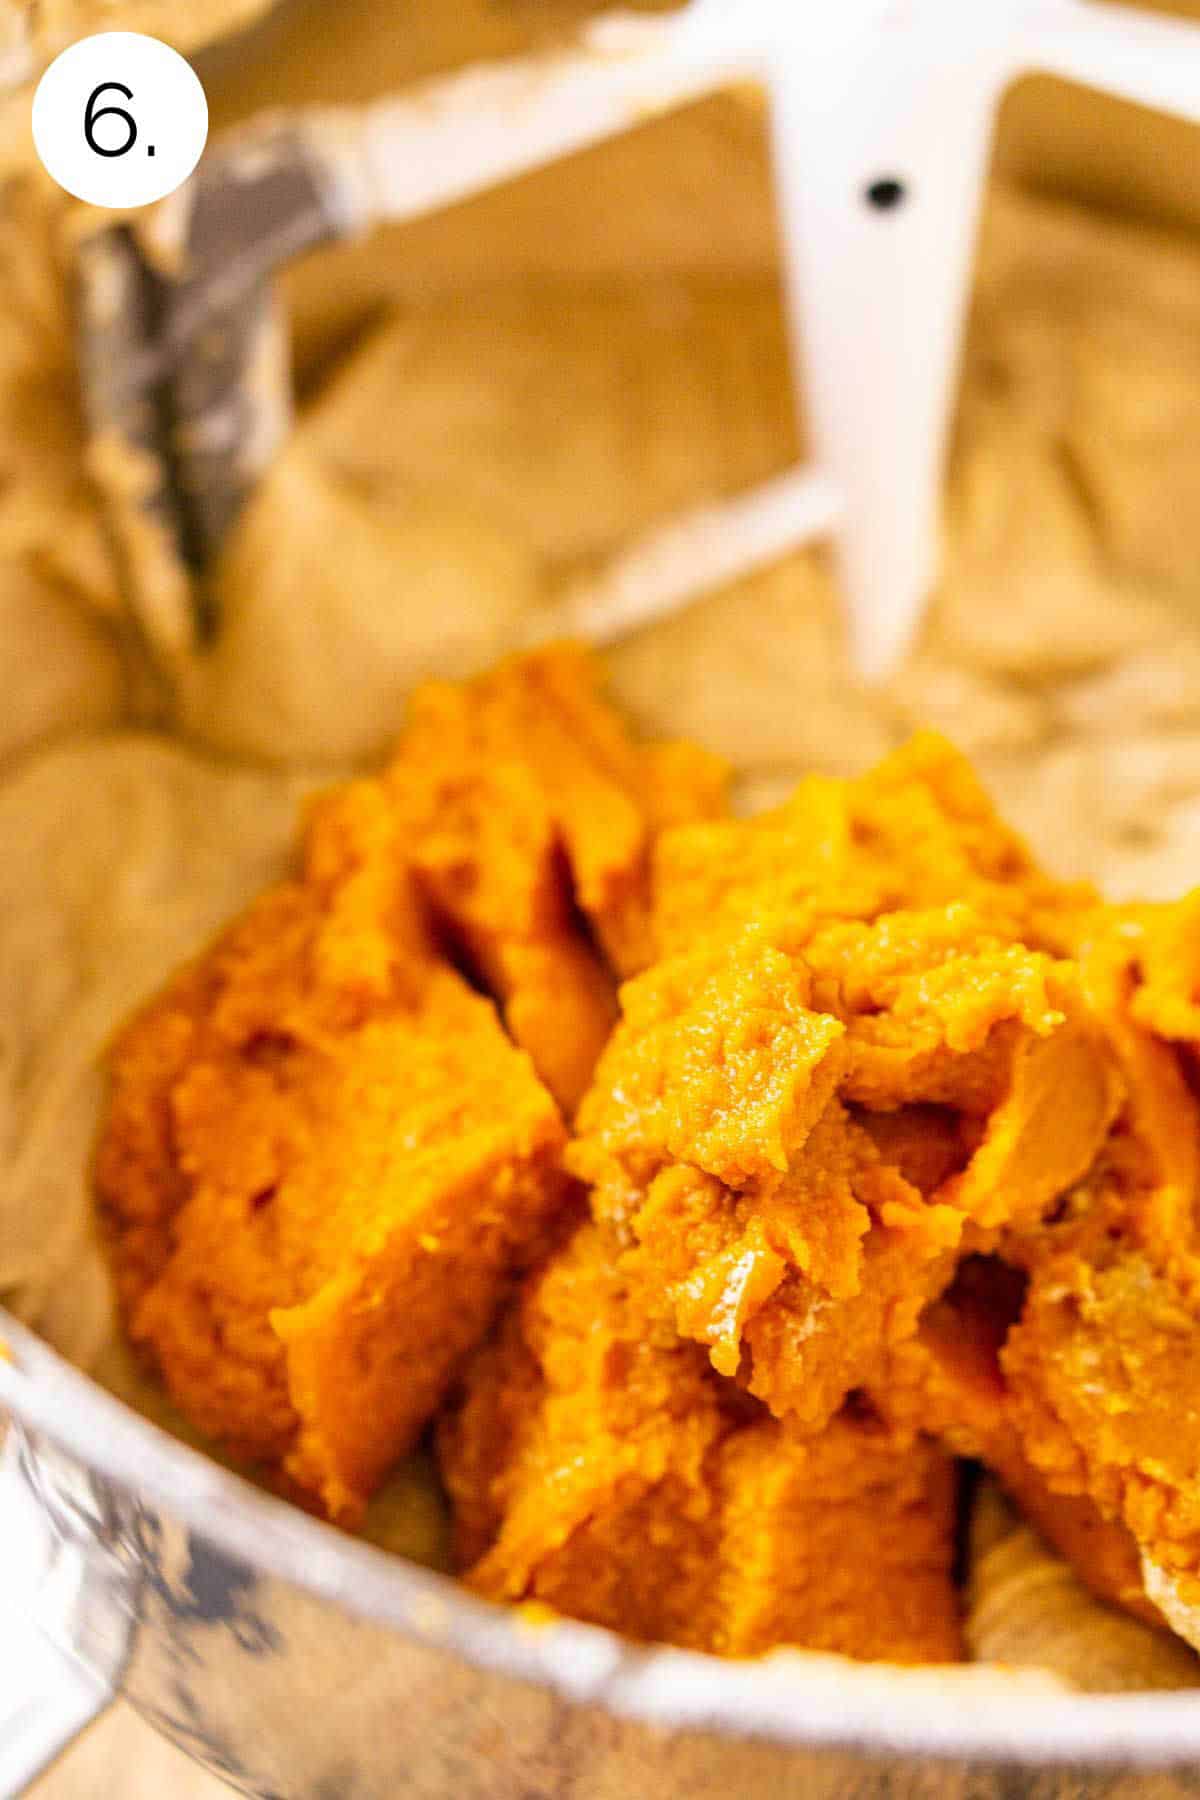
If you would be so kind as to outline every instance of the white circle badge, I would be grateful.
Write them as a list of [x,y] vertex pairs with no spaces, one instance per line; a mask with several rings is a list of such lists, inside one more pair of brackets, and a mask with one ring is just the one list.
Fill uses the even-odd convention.
[[206,144],[209,111],[202,84],[185,58],[162,41],[140,33],[112,31],[89,36],[68,47],[48,66],[37,87],[32,107],[32,132],[38,155],[52,179],[78,199],[103,207],[126,208],[147,205],[173,192],[192,173]]

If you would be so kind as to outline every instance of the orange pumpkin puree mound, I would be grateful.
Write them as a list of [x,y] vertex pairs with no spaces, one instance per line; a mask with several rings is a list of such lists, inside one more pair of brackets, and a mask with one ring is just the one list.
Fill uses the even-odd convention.
[[637,743],[599,693],[595,665],[562,646],[511,660],[472,682],[421,689],[390,766],[329,795],[310,813],[299,874],[262,898],[131,1023],[118,1040],[94,1175],[127,1328],[195,1423],[311,1504],[350,1525],[395,1460],[434,1419],[463,1570],[475,1589],[680,1644],[745,1657],[786,1643],[901,1662],[960,1654],[952,1565],[956,1457],[982,1460],[1095,1591],[1151,1619],[1200,1598],[1200,900],[1116,907],[1042,872],[950,745],[924,734],[856,781],[811,777],[782,808],[749,820],[726,814],[722,767],[698,749]]
[[[863,1393],[895,1429],[932,1433],[955,1452],[983,1459],[1096,1590],[1148,1616],[1143,1565],[1190,1577],[1200,1570],[1200,1285],[1194,1242],[1200,1121],[1190,1083],[1200,1042],[1200,938],[1195,900],[1164,908],[1106,908],[1088,888],[1054,883],[995,814],[967,765],[946,743],[925,735],[856,782],[813,778],[774,814],[690,825],[665,833],[656,849],[652,926],[659,958],[621,991],[621,1016],[578,1113],[567,1165],[591,1187],[593,1212],[619,1234],[622,1267],[658,1324],[707,1349],[713,1368],[761,1399],[783,1424],[820,1433],[854,1392]],[[1010,1296],[1007,1310],[963,1305],[973,1265]]]
[[384,780],[416,874],[441,920],[502,1008],[507,1026],[568,1113],[580,1098],[616,1016],[614,972],[622,976],[649,961],[650,858],[655,836],[663,827],[722,815],[727,773],[718,759],[688,745],[637,745],[615,713],[598,697],[596,667],[581,651],[559,647],[507,662],[470,684],[430,683],[412,698],[409,723]]
[[1013,1398],[1000,1363],[1000,1352],[1024,1304],[1025,1278],[1021,1270],[995,1256],[966,1256],[959,1265],[949,1290],[924,1311],[918,1333],[895,1353],[873,1395],[895,1430],[918,1427],[934,1434],[949,1449],[987,1464],[1044,1538],[1062,1554],[1096,1595],[1157,1624],[1163,1620],[1145,1594],[1137,1546],[1129,1530],[1113,1516],[1105,1517],[1087,1493],[1055,1490],[1033,1464],[1018,1426]]
[[[568,1166],[593,1187],[595,1210],[623,1230],[674,1328],[710,1347],[714,1368],[742,1380],[774,1409],[820,1427],[852,1388],[870,1384],[891,1344],[915,1332],[922,1308],[948,1283],[962,1251],[1002,1227],[1032,1226],[1089,1168],[1119,1109],[1120,1079],[1100,1023],[1088,1012],[1073,963],[1021,941],[1019,920],[1055,910],[1043,880],[1031,875],[1028,905],[1015,881],[1027,866],[999,829],[990,841],[972,788],[957,812],[935,806],[943,785],[958,795],[956,757],[923,749],[922,784],[898,790],[924,827],[918,847],[888,825],[872,797],[894,788],[883,774],[820,789],[818,850],[806,837],[795,855],[796,808],[763,820],[702,828],[732,869],[741,832],[758,878],[721,894],[710,868],[692,925],[697,947],[671,952],[621,991],[622,1015],[579,1112]],[[693,871],[678,856],[686,830],[663,840],[658,893],[670,940],[680,931]],[[941,877],[935,839],[972,899],[911,907],[936,893]],[[927,1133],[945,1162],[920,1185],[904,1168]],[[914,1121],[907,1145],[886,1135]],[[839,894],[847,895],[854,916],[838,918]]]
[[[111,1100],[97,1150],[95,1180],[128,1329],[194,1422],[342,1522],[357,1521],[372,1490],[431,1417],[453,1368],[486,1330],[512,1271],[532,1252],[563,1194],[561,1110],[577,1100],[616,1014],[616,972],[647,937],[651,846],[661,826],[721,810],[725,777],[717,760],[684,746],[637,745],[597,694],[596,670],[581,653],[563,647],[511,662],[461,689],[434,684],[418,693],[391,768],[329,795],[312,811],[300,876],[269,893],[129,1025],[113,1048]],[[507,1036],[493,1006],[457,970],[463,961],[502,1007]]]
[[404,864],[374,855],[394,829],[378,790],[365,784],[325,806],[310,828],[306,877],[272,891],[131,1024],[114,1050],[111,1105],[95,1170],[131,1338],[156,1361],[177,1401],[199,1425],[243,1457],[274,1466],[334,1516],[354,1522],[375,1484],[423,1426],[455,1364],[485,1328],[508,1274],[560,1201],[561,1118],[526,1057],[506,1040],[492,1007],[439,958],[416,910]]
[[1060,1493],[1090,1495],[1106,1517],[1124,1524],[1146,1559],[1168,1575],[1195,1579],[1200,1564],[1200,1260],[1190,1255],[1161,1260],[1129,1232],[1119,1203],[1111,1214],[1114,1224],[1100,1228],[1107,1207],[1101,1197],[1097,1215],[1080,1222],[1080,1231],[1057,1230],[1032,1269],[1026,1303],[1000,1354],[1012,1416],[1028,1458],[1047,1484]]
[[867,1409],[848,1408],[815,1437],[781,1422],[713,1372],[697,1347],[656,1330],[620,1269],[619,1250],[607,1229],[585,1222],[528,1282],[497,1335],[471,1361],[460,1397],[438,1430],[441,1464],[457,1517],[459,1554],[470,1586],[494,1600],[533,1601],[631,1635],[744,1658],[786,1644],[905,1663],[956,1659],[962,1652],[952,1579],[955,1491],[954,1463],[928,1439],[898,1438]]

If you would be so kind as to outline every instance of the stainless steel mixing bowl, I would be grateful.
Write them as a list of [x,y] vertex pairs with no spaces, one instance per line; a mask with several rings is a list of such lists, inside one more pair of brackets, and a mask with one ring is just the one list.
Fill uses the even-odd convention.
[[[20,1547],[17,1595],[5,1594],[0,1632],[31,1615],[60,1651],[54,1692],[0,1696],[0,1715],[10,1718],[9,1793],[19,1745],[10,1721],[24,1718],[26,1744],[50,1745],[119,1691],[175,1743],[245,1794],[287,1800],[699,1800],[760,1795],[775,1800],[1134,1800],[1200,1796],[1200,1693],[1085,1697],[991,1670],[903,1671],[805,1657],[732,1664],[689,1653],[634,1646],[605,1631],[566,1622],[539,1624],[476,1600],[447,1579],[351,1539],[260,1492],[147,1424],[0,1312],[0,1402],[13,1420],[0,1470],[0,1534]],[[4,1740],[0,1731],[0,1792],[5,1788]]]

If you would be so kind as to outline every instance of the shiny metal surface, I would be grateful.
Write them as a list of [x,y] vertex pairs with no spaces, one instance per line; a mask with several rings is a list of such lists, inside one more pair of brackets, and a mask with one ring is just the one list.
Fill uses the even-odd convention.
[[[567,1623],[539,1627],[475,1601],[448,1581],[351,1540],[254,1490],[134,1416],[0,1314],[0,1332],[14,1360],[0,1363],[0,1400],[16,1421],[17,1453],[7,1459],[20,1503],[45,1540],[37,1611],[60,1646],[113,1682],[165,1734],[245,1794],[289,1800],[374,1800],[401,1793],[424,1800],[679,1799],[760,1794],[786,1800],[1042,1800],[1200,1797],[1200,1695],[1068,1697],[974,1671],[900,1673],[811,1659],[732,1665],[680,1652],[637,1649],[604,1632]],[[53,1605],[67,1591],[78,1603]]]

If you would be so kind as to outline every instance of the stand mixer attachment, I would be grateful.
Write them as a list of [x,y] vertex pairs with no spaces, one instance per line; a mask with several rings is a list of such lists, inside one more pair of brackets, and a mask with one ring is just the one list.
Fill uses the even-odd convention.
[[778,0],[692,0],[670,15],[602,15],[571,50],[476,67],[355,109],[301,111],[259,122],[214,146],[186,185],[132,224],[105,228],[80,243],[80,362],[94,473],[125,554],[131,608],[150,647],[167,670],[211,634],[196,582],[288,431],[291,393],[272,272],[306,248],[421,215],[620,133],[734,82],[759,81],[767,95],[794,366],[814,459],[730,499],[667,521],[560,600],[550,629],[608,642],[811,540],[832,540],[854,661],[869,679],[886,675],[910,644],[937,571],[940,485],[977,226],[997,108],[1008,86],[1027,73],[1046,73],[1192,121],[1200,121],[1200,28],[1093,0],[859,0],[809,10]]

